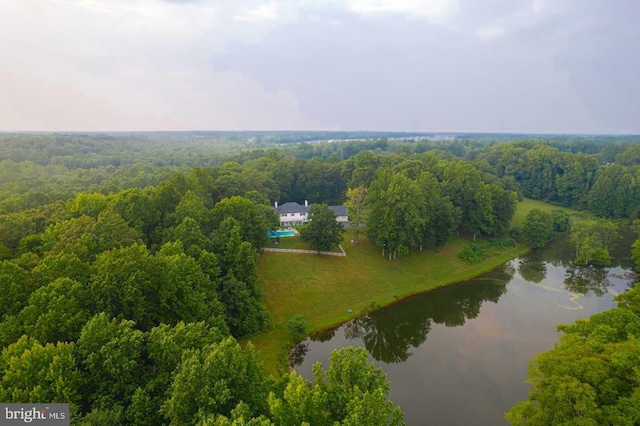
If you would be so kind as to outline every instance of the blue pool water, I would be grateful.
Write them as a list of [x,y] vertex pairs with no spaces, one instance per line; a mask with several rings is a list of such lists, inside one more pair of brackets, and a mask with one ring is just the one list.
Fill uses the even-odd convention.
[[295,231],[291,230],[288,230],[284,231],[272,231],[268,233],[268,236],[271,237],[280,237],[293,236],[295,235]]

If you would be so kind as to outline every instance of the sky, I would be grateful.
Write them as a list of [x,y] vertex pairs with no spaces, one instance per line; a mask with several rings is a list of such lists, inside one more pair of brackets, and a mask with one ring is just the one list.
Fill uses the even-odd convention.
[[99,0],[0,0],[0,131],[255,130],[335,130],[621,134],[640,134],[640,0]]

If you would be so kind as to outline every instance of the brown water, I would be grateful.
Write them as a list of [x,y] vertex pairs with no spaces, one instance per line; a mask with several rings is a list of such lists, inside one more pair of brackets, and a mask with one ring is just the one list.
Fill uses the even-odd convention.
[[634,281],[634,274],[630,271],[629,246],[634,235],[628,235],[618,246],[613,265],[607,268],[577,267],[571,261],[573,253],[566,239],[555,241],[545,248],[516,259],[491,272],[472,280],[445,287],[411,298],[348,323],[332,331],[303,342],[292,352],[297,364],[295,370],[311,380],[311,366],[318,361],[327,366],[331,350],[346,346],[366,347],[373,362],[383,368],[391,385],[390,398],[403,409],[407,425],[494,425],[507,424],[501,417],[511,406],[527,397],[529,386],[526,382],[529,361],[533,355],[551,349],[558,338],[557,324],[569,323],[615,306],[613,296],[628,289]]

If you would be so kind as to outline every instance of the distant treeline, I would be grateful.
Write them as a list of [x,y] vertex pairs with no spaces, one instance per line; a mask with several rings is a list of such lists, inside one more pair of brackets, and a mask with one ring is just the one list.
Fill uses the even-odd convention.
[[[500,142],[510,135],[464,134],[453,140],[388,140],[394,136],[407,134],[353,132],[152,132],[146,133],[39,134],[0,134],[0,212],[13,212],[71,198],[83,191],[111,193],[127,188],[155,186],[177,172],[185,172],[194,167],[214,167],[230,162],[269,174],[271,191],[265,194],[272,200],[311,200],[339,203],[345,198],[346,188],[354,185],[350,172],[356,163],[366,163],[373,153],[380,165],[393,166],[416,154],[430,152],[441,158],[472,161],[477,168],[500,177],[512,177],[522,193],[526,196],[580,209],[587,209],[601,216],[618,217],[637,217],[636,199],[638,180],[637,167],[640,163],[640,142],[636,136],[530,136],[528,140]],[[380,139],[316,144],[298,143],[277,149],[292,139],[359,137],[376,137]],[[610,196],[617,201],[610,206],[603,201]]]

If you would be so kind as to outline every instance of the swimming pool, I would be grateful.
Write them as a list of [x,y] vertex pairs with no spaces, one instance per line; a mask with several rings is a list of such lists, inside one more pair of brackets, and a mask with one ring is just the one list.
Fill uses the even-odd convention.
[[268,233],[268,236],[271,237],[282,237],[295,236],[296,234],[294,230],[286,230],[284,231],[272,231]]

